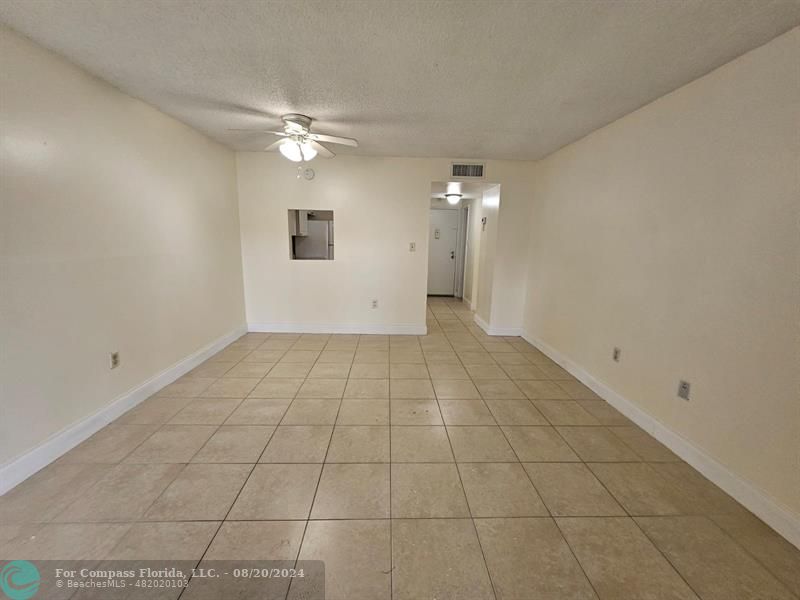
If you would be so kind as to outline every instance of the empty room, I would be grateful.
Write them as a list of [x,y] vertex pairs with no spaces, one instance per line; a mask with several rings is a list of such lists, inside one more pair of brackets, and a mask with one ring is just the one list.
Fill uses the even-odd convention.
[[800,0],[0,0],[0,599],[484,600],[800,600]]

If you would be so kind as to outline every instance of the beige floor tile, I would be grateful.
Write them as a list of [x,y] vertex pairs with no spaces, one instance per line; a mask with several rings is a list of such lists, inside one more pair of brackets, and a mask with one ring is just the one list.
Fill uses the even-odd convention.
[[278,362],[269,372],[266,377],[269,379],[283,379],[304,378],[308,376],[313,367],[313,363]]
[[556,429],[579,456],[583,460],[589,462],[612,462],[638,461],[642,459],[637,455],[615,435],[605,427],[557,427]]
[[525,380],[546,380],[547,378],[546,374],[537,367],[526,362],[522,364],[504,364],[503,367],[504,370],[510,378],[516,381]]
[[535,399],[570,400],[569,396],[565,391],[552,381],[530,380],[518,380],[517,385],[528,399]]
[[651,463],[651,467],[664,478],[669,481],[680,494],[684,514],[739,514],[747,512],[743,507],[727,494],[704,477],[689,465],[683,462],[667,462],[663,463]]
[[390,490],[390,470],[388,464],[326,464],[323,470],[310,518],[315,519],[360,519],[389,518]]
[[288,363],[298,363],[313,364],[318,358],[321,353],[321,350],[313,350],[291,349],[285,353],[281,359],[281,362]]
[[[457,355],[454,351],[446,350],[436,350],[432,351],[426,351],[423,353],[426,362],[429,368],[433,365],[454,365],[461,366],[460,361]],[[442,377],[445,379],[449,379],[451,377]],[[461,378],[460,376],[452,378]]]
[[154,521],[201,520],[223,520],[252,469],[252,465],[238,464],[189,464],[183,470],[145,513],[144,519]]
[[251,352],[251,350],[228,346],[208,360],[215,361],[220,361],[229,362],[227,361],[239,362],[248,356]]
[[99,560],[104,559],[131,527],[130,523],[109,524],[91,523],[51,523],[53,524],[34,525],[2,547],[2,555],[31,560]]
[[568,462],[581,460],[577,456],[553,427],[525,426],[501,426],[508,440],[519,459],[524,462]]
[[388,379],[390,374],[388,361],[385,363],[356,363],[352,365],[349,376],[350,378],[359,379]]
[[[349,520],[345,521],[309,521],[298,560],[305,561],[317,560],[325,563],[324,597],[333,600],[376,600],[389,599],[391,594],[391,563],[390,522],[386,520]],[[289,599],[323,598],[321,586],[315,586],[319,579],[297,578],[292,581]]]
[[325,349],[320,355],[318,359],[318,364],[351,364],[353,361],[355,353],[355,349],[349,350],[331,350]]
[[532,404],[544,415],[551,425],[570,425],[599,426],[600,422],[593,416],[582,408],[577,402],[561,400],[534,400]]
[[[511,353],[499,353],[493,357],[497,363],[503,366],[527,366],[531,364],[529,360],[522,354],[517,352]],[[525,379],[523,376],[518,379]]]
[[228,516],[229,520],[284,520],[307,519],[310,511],[322,465],[314,464],[258,464],[254,469],[235,502]]
[[390,379],[390,397],[393,399],[435,399],[436,397],[430,380],[424,379]]
[[289,407],[280,423],[284,425],[331,425],[335,423],[341,401],[339,399],[303,398],[296,398]]
[[554,522],[548,518],[521,518],[517,519],[499,518],[475,519],[475,524],[497,598],[527,600],[588,600],[597,598],[590,584]]
[[392,595],[393,600],[445,599],[460,600],[490,600],[494,598],[491,584],[473,523],[470,519],[398,519],[392,521],[392,548],[393,552]]
[[523,399],[525,396],[515,383],[509,380],[475,380],[475,384],[481,395],[484,399]]
[[470,378],[466,370],[459,364],[437,363],[429,364],[427,368],[432,379],[459,379],[468,380]]
[[89,464],[71,464],[58,461],[41,470],[0,497],[0,523],[47,522],[81,496],[112,469],[113,465]]
[[436,396],[439,400],[446,399],[480,399],[481,396],[472,381],[455,379],[457,380],[434,379],[432,382]]
[[242,399],[208,398],[198,398],[191,401],[173,417],[169,421],[170,424],[179,425],[217,425],[222,424],[241,403]]
[[697,593],[705,600],[749,600],[757,598],[766,598],[778,600],[790,600],[794,597],[790,591],[708,518],[696,517],[640,517],[636,520],[649,538]]
[[60,458],[58,462],[67,463],[117,463],[123,459],[152,435],[158,427],[157,425],[122,425],[115,423],[111,423],[68,452]]
[[275,425],[279,423],[291,403],[291,399],[271,399],[249,398],[244,400],[228,418],[225,423],[229,425]]
[[390,364],[390,377],[393,379],[430,379],[430,375],[425,364],[405,364],[402,363],[398,364]]
[[283,356],[286,350],[278,349],[264,349],[263,346],[261,348],[252,352],[246,357],[243,360],[244,363],[250,362],[271,363],[277,363]]
[[242,362],[237,364],[230,369],[226,371],[222,377],[227,378],[263,378],[270,370],[275,363],[269,362],[262,363],[258,362]]
[[447,433],[443,426],[396,426],[391,427],[391,462],[454,462]]
[[454,464],[393,464],[391,468],[392,488],[392,518],[431,518],[470,517],[469,511],[459,474]]
[[54,520],[61,522],[135,521],[142,517],[152,503],[183,469],[184,465],[127,465],[123,464],[115,467],[80,497],[59,514]]
[[273,434],[259,462],[266,463],[323,463],[325,458],[333,430],[333,426],[279,426]]
[[491,412],[497,424],[502,425],[517,425],[524,426],[547,425],[549,424],[547,420],[535,407],[530,400],[486,400],[485,403]]
[[293,561],[298,554],[305,527],[305,521],[225,521],[211,543],[205,556],[206,560],[277,561]]
[[349,426],[337,425],[334,430],[327,456],[325,462],[334,463],[389,463],[389,426]]
[[359,346],[354,356],[354,364],[389,364],[389,353],[388,349],[384,350],[378,349],[363,349]]
[[131,561],[136,560],[199,560],[203,555],[221,523],[214,521],[185,521],[183,522],[148,522],[137,523],[132,526],[108,555],[109,560]]
[[340,406],[336,424],[339,425],[389,425],[389,400],[381,399],[344,399]]
[[681,600],[686,599],[699,600],[679,575],[630,518],[621,517],[562,517],[555,520],[600,598],[628,599]]
[[205,390],[201,396],[211,398],[235,398],[244,399],[253,390],[260,380],[259,378],[236,378],[224,379],[218,380]]
[[466,367],[478,365],[492,365],[496,363],[489,353],[484,351],[466,350],[465,351],[466,345],[462,343],[456,344],[454,342],[454,347],[456,347],[458,356],[464,366]]
[[602,424],[608,426],[630,426],[634,424],[618,411],[612,407],[606,402],[602,400],[577,400],[578,404],[597,419]]
[[732,515],[715,515],[711,517],[728,535],[743,547],[796,595],[800,597],[800,550],[794,546],[770,528],[762,521],[750,513],[743,513]]
[[665,446],[659,442],[640,428],[635,426],[628,426],[624,427],[609,427],[609,429],[638,455],[645,461],[654,462],[677,462],[682,460]]
[[193,463],[253,463],[257,462],[276,426],[255,426],[240,425],[236,426],[221,426],[192,459]]
[[472,365],[465,367],[470,376],[474,380],[508,380],[509,378],[504,370],[499,365],[492,364],[488,365]]
[[518,460],[499,426],[448,426],[447,429],[454,454],[457,462],[502,462]]
[[115,421],[113,425],[160,425],[165,423],[174,416],[192,400],[191,398],[182,398],[160,397],[155,396],[147,399],[124,414]]
[[570,397],[576,400],[602,400],[599,396],[589,388],[579,381],[558,381],[558,385],[567,392]]
[[389,379],[355,379],[351,377],[347,382],[344,394],[345,398],[389,398]]
[[391,349],[389,356],[390,362],[392,364],[420,364],[424,365],[425,361],[423,353],[419,350],[397,350]]
[[277,399],[294,398],[297,392],[304,381],[302,378],[280,379],[275,379],[265,378],[254,388],[249,397],[258,398],[268,398]]
[[439,406],[435,400],[413,399],[395,399],[391,401],[391,425],[442,425],[443,423],[440,413]]
[[297,398],[333,398],[337,399],[342,397],[344,392],[346,381],[345,379],[321,379],[307,379],[298,391]]
[[523,466],[550,512],[554,516],[625,516],[625,512],[587,467],[580,463],[524,463]]
[[200,395],[216,382],[217,378],[201,377],[183,377],[160,390],[157,395],[163,397],[196,397]]
[[125,458],[124,463],[188,463],[195,454],[206,442],[216,430],[216,426],[202,425],[168,425],[163,426]]
[[223,376],[230,369],[237,364],[236,362],[210,361],[212,362],[206,361],[188,373],[185,377],[203,377],[211,379],[215,379]]
[[564,369],[556,364],[540,363],[539,366],[551,379],[562,381],[571,381],[575,379]]
[[675,515],[683,513],[681,498],[678,491],[663,477],[658,474],[650,465],[643,463],[590,463],[589,467],[595,475],[611,493],[622,506],[632,515]]
[[458,468],[473,518],[484,517],[504,517],[547,516],[548,512],[522,466],[518,463],[459,463]]
[[439,405],[445,424],[450,425],[496,425],[495,419],[487,407],[482,400],[440,400]]
[[349,375],[351,367],[350,363],[318,363],[313,366],[307,377],[314,379],[347,379]]

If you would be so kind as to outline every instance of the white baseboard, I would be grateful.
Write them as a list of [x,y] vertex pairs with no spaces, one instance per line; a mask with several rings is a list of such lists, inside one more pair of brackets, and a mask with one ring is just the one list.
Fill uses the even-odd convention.
[[387,325],[375,324],[315,324],[293,323],[248,323],[248,332],[301,333],[344,334],[368,334],[391,335],[427,335],[427,325],[403,324],[391,324]]
[[745,480],[689,441],[644,411],[636,404],[620,395],[603,382],[597,379],[571,360],[544,342],[524,332],[521,336],[570,373],[615,408],[662,443],[716,485],[726,492],[795,546],[800,548],[800,518],[775,500],[749,482]]
[[522,336],[522,329],[517,327],[492,327],[476,314],[474,316],[474,321],[487,335],[494,336]]
[[53,435],[37,447],[10,461],[0,467],[0,496],[5,493],[56,459],[138,404],[188,372],[246,333],[246,327],[240,327],[195,352],[136,387],[123,394],[101,409]]

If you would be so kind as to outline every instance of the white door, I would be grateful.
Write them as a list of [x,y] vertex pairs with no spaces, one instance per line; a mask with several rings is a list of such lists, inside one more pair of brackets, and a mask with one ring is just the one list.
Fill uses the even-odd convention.
[[459,210],[430,209],[429,242],[428,294],[453,296],[455,289],[456,261],[456,253],[458,237],[458,230]]

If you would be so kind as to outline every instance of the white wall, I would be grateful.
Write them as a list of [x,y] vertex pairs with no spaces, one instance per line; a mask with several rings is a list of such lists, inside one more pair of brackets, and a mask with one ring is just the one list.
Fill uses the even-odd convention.
[[[800,29],[796,29],[546,158],[536,168],[524,328],[532,337],[542,341],[701,450],[796,517],[800,517],[800,362],[798,328],[800,248],[798,241],[800,122]],[[692,382],[691,402],[675,398],[679,378]],[[622,363],[611,361],[612,346],[622,347]]]
[[[329,161],[317,159],[312,164],[317,176],[311,181],[296,178],[296,166],[274,153],[237,153],[237,161],[247,321],[253,329],[415,333],[424,332],[427,277],[427,240],[431,182],[446,180],[451,160],[441,159],[383,158],[340,155]],[[289,208],[334,209],[336,234],[335,261],[289,261],[286,212]],[[506,200],[510,211],[528,215],[529,192],[519,183],[530,178],[530,163],[488,161],[488,176],[517,191]],[[516,327],[521,326],[522,300],[506,297],[517,293],[517,284],[507,286],[494,297],[502,305],[518,305]],[[512,227],[513,218],[506,223],[509,243],[525,246],[524,232]],[[525,276],[523,263],[519,260],[515,269],[504,269],[494,282]],[[409,252],[408,244],[416,241],[416,253]],[[373,297],[379,301],[379,309],[370,308]]]
[[[0,424],[0,465],[9,462],[215,340],[244,326],[244,319],[234,153],[146,105],[134,99],[9,30],[0,27],[0,120],[2,127],[0,194],[0,227],[2,255],[0,329],[2,344]],[[109,352],[120,350],[122,366],[109,370]]]
[[493,291],[495,282],[494,273],[497,260],[498,217],[500,205],[500,190],[498,185],[483,192],[480,212],[481,218],[487,218],[485,228],[479,220],[478,227],[479,242],[478,263],[479,276],[477,282],[475,311],[482,327],[489,329],[493,313],[492,308]]

